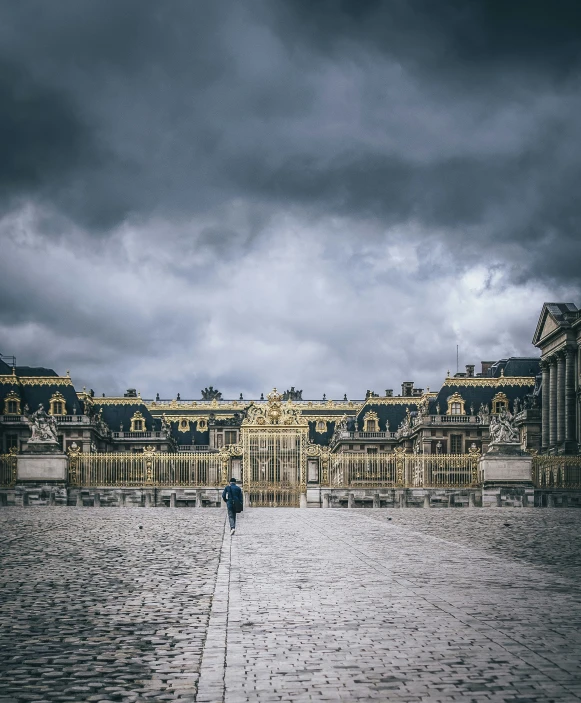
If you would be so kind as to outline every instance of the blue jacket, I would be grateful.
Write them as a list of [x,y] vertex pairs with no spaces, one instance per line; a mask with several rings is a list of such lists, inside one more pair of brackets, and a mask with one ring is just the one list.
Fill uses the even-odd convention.
[[222,498],[227,504],[228,509],[233,507],[233,498],[235,497],[242,502],[243,496],[241,488],[235,484],[231,483],[225,487],[222,494]]

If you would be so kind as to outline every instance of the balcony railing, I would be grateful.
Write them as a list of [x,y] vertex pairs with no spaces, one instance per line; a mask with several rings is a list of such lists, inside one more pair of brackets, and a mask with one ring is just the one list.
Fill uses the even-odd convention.
[[55,418],[58,423],[70,423],[91,424],[91,418],[85,415],[56,415]]
[[167,432],[163,431],[142,431],[138,432],[113,432],[113,439],[130,440],[137,440],[154,438],[157,439],[169,439]]
[[481,424],[480,418],[475,415],[432,415],[424,419],[428,420],[427,424]]
[[211,451],[209,445],[178,445],[178,452],[182,452],[186,453],[191,452],[207,452]]

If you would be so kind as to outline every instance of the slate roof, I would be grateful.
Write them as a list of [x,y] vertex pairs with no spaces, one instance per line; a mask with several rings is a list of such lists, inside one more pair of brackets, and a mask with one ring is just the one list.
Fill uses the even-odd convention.
[[129,432],[131,427],[131,419],[136,412],[140,411],[145,420],[145,431],[156,431],[160,429],[161,423],[159,419],[154,419],[143,402],[137,399],[135,403],[112,404],[110,403],[99,403],[99,398],[93,399],[95,411],[98,414],[102,408],[102,417],[109,427],[114,432],[119,432],[123,423],[123,432]]
[[[73,409],[76,405],[77,412],[81,413],[82,405],[79,401],[74,387],[70,381],[63,383],[53,369],[38,367],[21,366],[16,368],[17,374],[12,377],[12,371],[10,367],[10,380],[0,383],[0,413],[3,409],[4,399],[9,392],[14,391],[20,396],[22,412],[27,405],[30,412],[34,412],[41,403],[48,412],[50,399],[57,391],[64,397],[66,406],[66,414],[73,414]],[[39,378],[39,382],[21,384],[20,377],[33,378]],[[43,379],[55,377],[55,383],[45,383]]]
[[405,417],[407,408],[411,411],[417,410],[418,402],[418,398],[402,396],[397,398],[398,403],[392,403],[386,404],[373,402],[373,398],[370,398],[359,412],[355,420],[355,431],[365,431],[363,424],[363,419],[367,412],[372,411],[377,413],[379,420],[379,431],[388,431],[386,427],[387,422],[389,422],[389,432],[395,432]]
[[58,377],[58,374],[52,369],[42,367],[16,366],[16,375],[26,377],[52,377],[50,376]]
[[502,359],[491,365],[487,375],[489,377],[501,377],[502,373],[507,377],[530,376],[536,376],[540,371],[540,357],[511,357],[507,359]]
[[[465,410],[466,414],[477,414],[481,404],[487,404],[490,410],[492,405],[492,400],[496,394],[501,392],[505,394],[509,400],[509,410],[513,409],[512,404],[517,397],[522,402],[525,395],[532,393],[535,386],[535,379],[532,379],[530,385],[512,385],[504,384],[496,386],[456,385],[452,383],[444,385],[438,393],[437,397],[430,401],[429,406],[429,414],[437,414],[436,406],[439,405],[440,414],[446,414],[448,407],[447,399],[456,392],[462,397],[465,402]],[[473,413],[471,413],[471,405],[473,409]]]

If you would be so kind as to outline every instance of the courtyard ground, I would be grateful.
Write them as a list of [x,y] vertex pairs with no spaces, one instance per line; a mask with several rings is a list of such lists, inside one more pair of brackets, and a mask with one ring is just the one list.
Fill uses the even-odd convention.
[[0,510],[0,602],[0,703],[19,701],[307,701],[581,701],[581,511],[562,509],[307,510],[257,509],[245,511],[233,539],[224,528],[225,511],[216,509],[37,508]]

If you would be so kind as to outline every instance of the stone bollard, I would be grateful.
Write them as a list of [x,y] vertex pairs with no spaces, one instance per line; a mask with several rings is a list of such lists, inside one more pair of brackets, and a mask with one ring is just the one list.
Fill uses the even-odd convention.
[[475,498],[475,494],[472,492],[470,492],[468,498],[468,506],[469,508],[473,508],[476,507]]
[[502,507],[502,497],[500,493],[500,491],[496,496],[496,507]]
[[[203,507],[201,495],[199,492],[196,492],[196,499],[195,497],[196,503],[196,508],[201,508]],[[225,506],[226,505],[222,500],[223,506]]]
[[151,498],[153,497],[151,495],[148,491],[145,495],[145,507],[148,508],[152,507],[152,502]]
[[101,503],[100,496],[99,492],[94,494],[94,499],[93,506],[96,507],[100,507]]
[[300,496],[300,508],[307,508],[307,494],[305,493],[301,493]]
[[48,505],[51,506],[55,506],[55,495],[54,491],[51,491],[49,494]]
[[348,508],[354,508],[355,503],[355,499],[354,494],[350,492],[348,495]]
[[453,508],[455,505],[454,498],[455,498],[454,494],[450,493],[448,496],[448,506],[449,508]]
[[76,507],[83,507],[83,502],[81,490],[79,490],[76,496]]
[[172,492],[170,495],[170,508],[175,508],[176,506],[176,492]]
[[379,509],[380,507],[380,495],[378,494],[374,494],[373,497],[373,508],[375,509]]
[[250,506],[250,501],[249,494],[245,492],[244,494],[243,492],[243,500],[244,508],[249,508]]
[[430,508],[431,506],[431,499],[430,494],[425,494],[424,496],[423,507],[426,508]]
[[406,496],[405,491],[402,490],[399,496],[399,504],[400,508],[406,508],[407,506]]
[[550,494],[547,494],[547,507],[554,508],[555,506],[555,497],[552,493],[548,493]]
[[126,507],[126,495],[123,491],[120,495],[120,499],[119,501],[120,507]]
[[323,503],[322,507],[325,508],[329,508],[330,506],[330,498],[329,493],[323,493]]
[[566,508],[568,507],[568,496],[564,495],[562,497],[561,507]]

